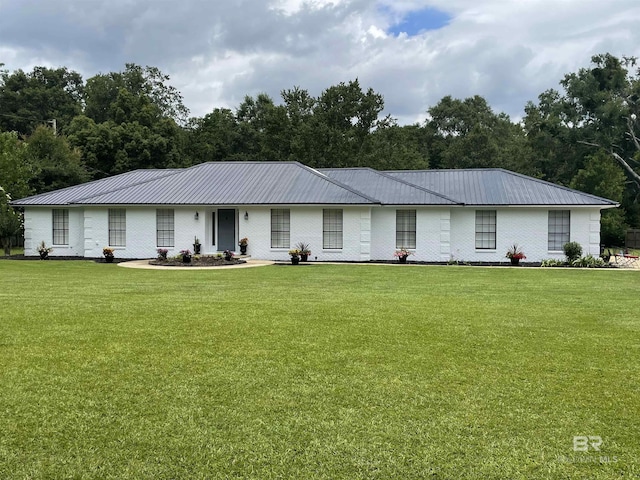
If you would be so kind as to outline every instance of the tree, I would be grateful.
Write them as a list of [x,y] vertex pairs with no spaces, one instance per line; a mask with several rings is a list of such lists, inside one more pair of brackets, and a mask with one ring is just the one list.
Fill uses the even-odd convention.
[[10,255],[11,251],[13,238],[20,233],[22,226],[22,214],[14,210],[9,204],[12,198],[21,198],[30,194],[29,181],[33,172],[26,155],[26,144],[20,140],[15,132],[0,133],[0,243],[6,255]]
[[30,189],[36,193],[51,191],[82,183],[88,180],[88,175],[81,161],[81,156],[79,150],[71,148],[65,136],[56,136],[50,128],[40,126],[27,140],[26,158],[33,167],[33,175],[29,181]]
[[9,204],[11,197],[0,185],[0,243],[2,246],[5,255],[11,255],[12,239],[19,234],[22,228],[22,214],[12,208]]
[[379,116],[384,108],[384,98],[370,88],[365,93],[361,88],[358,79],[346,83],[342,82],[323,91],[316,101],[313,109],[312,136],[310,144],[312,165],[319,167],[337,167],[360,166],[361,154],[365,141],[370,133],[377,128],[380,123],[390,119],[380,119]]
[[154,67],[142,67],[127,63],[125,71],[97,75],[88,79],[85,89],[85,115],[77,116],[67,130],[70,144],[81,150],[82,160],[94,179],[139,168],[166,168],[187,166],[190,162],[188,156],[184,154],[188,134],[179,124],[185,121],[188,111],[183,105],[180,93],[166,82],[170,79]]
[[401,127],[393,123],[389,125],[380,126],[368,136],[362,149],[358,164],[380,170],[403,169],[429,169],[429,162],[424,129],[417,125],[405,126]]
[[30,181],[34,174],[34,169],[27,157],[27,144],[20,140],[15,132],[0,132],[0,181],[6,193],[17,199],[28,196],[32,191],[29,185]]
[[71,121],[73,117],[81,113],[82,106],[83,84],[81,75],[66,68],[51,69],[44,67],[34,67],[32,72],[26,73],[20,69],[10,74],[7,70],[0,70],[0,130],[9,131],[15,131],[21,134],[29,135],[40,125],[55,121],[58,130],[63,130]]
[[[619,202],[623,201],[625,182],[625,176],[622,170],[617,166],[615,161],[604,151],[600,150],[587,158],[584,168],[580,169],[574,177],[570,185],[572,188]],[[626,228],[624,208],[603,210],[601,220],[601,242],[607,245],[620,245],[624,243]]]
[[[620,176],[614,176],[625,188],[622,200],[628,224],[640,225],[640,208],[638,204],[640,193],[640,145],[638,127],[640,112],[640,71],[635,69],[636,58],[617,58],[609,53],[592,56],[592,66],[566,75],[561,82],[564,91],[549,90],[539,97],[539,105],[528,104],[525,124],[534,149],[546,161],[549,174],[554,171],[559,172],[565,183],[585,167],[594,152],[606,152],[625,173],[627,181],[623,182]],[[609,169],[602,174],[612,175],[613,170]],[[592,164],[587,170],[594,169]]]
[[202,118],[192,118],[188,125],[186,154],[190,157],[190,163],[195,164],[207,161],[221,161],[230,159],[238,152],[240,141],[240,134],[236,119],[232,111],[228,109],[216,109]]
[[495,114],[483,97],[476,96],[461,100],[446,96],[436,105],[428,110],[430,118],[425,125],[429,141],[431,163],[434,168],[468,168],[499,167],[529,174],[534,173],[530,167],[531,152],[527,145],[523,129],[518,125],[513,124],[506,114]]
[[86,104],[84,114],[98,123],[105,122],[111,120],[119,124],[136,121],[144,125],[149,126],[161,117],[171,118],[179,124],[186,124],[189,110],[184,106],[181,94],[172,86],[167,83],[171,78],[163,74],[158,68],[149,66],[143,67],[133,64],[127,64],[124,72],[113,72],[106,74],[99,74],[88,79],[86,83],[84,99]]
[[234,157],[245,160],[262,160],[283,161],[289,159],[290,132],[286,109],[282,106],[276,106],[273,101],[267,94],[261,93],[255,99],[247,95],[236,111],[236,119],[238,127],[240,146]]

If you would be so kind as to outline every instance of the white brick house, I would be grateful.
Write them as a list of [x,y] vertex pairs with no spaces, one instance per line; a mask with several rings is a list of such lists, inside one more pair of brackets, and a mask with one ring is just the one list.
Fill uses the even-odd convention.
[[510,244],[519,243],[530,261],[563,257],[561,246],[569,240],[580,242],[585,253],[599,254],[600,210],[618,206],[615,202],[500,169],[403,171],[379,172],[368,168],[315,170],[295,162],[215,162],[182,169],[140,170],[15,201],[13,206],[25,208],[25,255],[37,255],[37,246],[42,241],[53,248],[52,256],[100,257],[104,246],[114,247],[116,258],[152,258],[159,247],[168,248],[170,256],[193,246],[195,236],[200,240],[204,255],[229,249],[236,250],[239,238],[249,237],[248,254],[257,259],[287,260],[289,248],[301,241],[311,244],[311,259],[321,261],[351,261],[392,260],[395,249],[405,247],[415,252],[410,260],[440,262],[451,260],[501,262]]

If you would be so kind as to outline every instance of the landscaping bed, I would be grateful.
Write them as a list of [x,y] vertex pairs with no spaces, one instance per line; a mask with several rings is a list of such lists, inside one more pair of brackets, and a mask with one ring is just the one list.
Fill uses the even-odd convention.
[[189,262],[183,262],[182,257],[178,258],[158,259],[149,260],[149,265],[160,266],[191,267],[216,266],[230,266],[247,263],[245,260],[233,258],[231,260],[227,260],[223,257],[217,256],[192,256]]

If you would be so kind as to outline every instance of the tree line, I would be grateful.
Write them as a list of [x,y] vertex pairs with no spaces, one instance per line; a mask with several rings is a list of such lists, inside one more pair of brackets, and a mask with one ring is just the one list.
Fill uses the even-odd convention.
[[141,168],[166,168],[185,167],[207,161],[280,161],[295,160],[315,168],[368,166],[377,169],[476,168],[504,168],[621,202],[622,208],[603,212],[602,237],[606,244],[621,245],[627,226],[640,226],[640,142],[636,128],[640,117],[640,74],[635,59],[604,54],[593,56],[591,65],[564,76],[558,88],[541,93],[536,102],[527,103],[523,120],[514,123],[505,113],[495,113],[481,95],[459,100],[448,95],[428,109],[425,123],[401,126],[391,116],[383,116],[384,102],[382,94],[362,87],[357,79],[331,86],[315,97],[299,86],[283,90],[277,102],[265,93],[246,97],[235,110],[219,108],[202,117],[190,117],[181,94],[158,68],[126,64],[124,71],[99,74],[84,81],[79,73],[63,68],[35,67],[32,72],[0,70],[0,188],[0,237],[17,224],[7,219],[10,211],[6,194],[15,199]]

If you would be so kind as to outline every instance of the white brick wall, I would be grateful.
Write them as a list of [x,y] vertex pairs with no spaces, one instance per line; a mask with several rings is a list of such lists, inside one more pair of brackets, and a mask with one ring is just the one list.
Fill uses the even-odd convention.
[[[416,248],[413,255],[409,259],[413,261],[440,261],[443,238],[442,229],[442,217],[449,218],[449,208],[420,208],[416,209]],[[375,260],[393,260],[396,249],[396,207],[373,208],[372,215],[372,237],[371,258]],[[399,209],[412,209],[412,207],[402,207]],[[446,261],[450,255],[446,252]]]
[[[271,209],[267,207],[241,206],[236,209],[236,241],[244,236],[249,238],[248,254],[257,259],[289,260],[288,250],[301,240],[311,245],[311,259],[321,261],[341,261],[392,260],[395,249],[395,207],[343,207],[343,250],[326,250],[322,248],[322,207],[290,206],[291,244],[289,248],[272,249],[270,233]],[[416,211],[417,239],[415,254],[409,260],[426,261],[448,261],[451,257],[463,261],[506,261],[504,254],[514,242],[522,247],[529,261],[539,261],[546,258],[563,258],[562,252],[549,252],[547,248],[548,208],[497,208],[497,223],[496,250],[486,251],[475,249],[475,208],[440,208],[417,207]],[[95,207],[79,208],[69,208],[70,240],[69,246],[55,246],[51,256],[69,256],[102,257],[102,247],[108,246],[108,209]],[[212,213],[215,209],[208,207],[175,207],[175,247],[169,249],[169,255],[175,255],[182,249],[191,249],[195,235],[201,240],[204,254],[218,251],[212,228]],[[156,207],[127,207],[126,211],[127,239],[125,247],[115,247],[116,258],[150,258],[156,255]],[[599,251],[600,213],[598,208],[573,208],[571,212],[571,240],[581,243],[585,254],[597,255]],[[25,212],[25,255],[37,255],[37,246],[43,239],[47,245],[52,245],[52,214],[50,208],[26,207]],[[247,221],[244,217],[245,210],[250,217]],[[198,210],[199,220],[193,217]]]
[[[497,230],[496,239],[496,250],[475,250],[475,208],[451,208],[451,254],[454,259],[465,261],[480,261],[495,262],[506,261],[505,254],[508,249],[513,243],[517,243],[523,250],[527,257],[527,261],[539,261],[550,258],[564,259],[564,252],[552,252],[548,250],[548,214],[549,208],[497,208],[496,221]],[[571,213],[570,240],[581,244],[585,255],[589,253],[599,255],[599,208],[572,208]],[[598,226],[597,237],[592,230],[596,222]],[[489,208],[477,208],[480,210]]]
[[[291,206],[290,211],[290,247],[279,249],[271,248],[271,209],[264,207],[240,207],[239,238],[249,237],[248,253],[252,258],[289,261],[288,249],[293,249],[298,242],[309,243],[312,252],[310,259],[319,261],[362,260],[362,256],[368,256],[361,249],[366,248],[369,226],[369,207],[343,207],[343,250],[333,250],[323,249],[323,207],[303,207]],[[249,215],[249,219],[245,221],[244,216],[245,210]],[[337,208],[331,205],[326,208]]]

